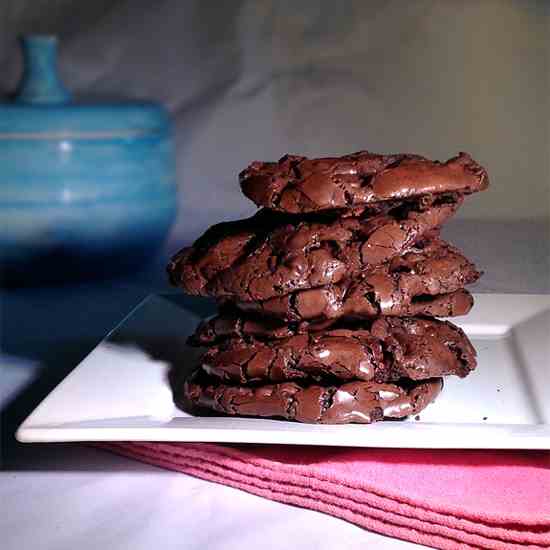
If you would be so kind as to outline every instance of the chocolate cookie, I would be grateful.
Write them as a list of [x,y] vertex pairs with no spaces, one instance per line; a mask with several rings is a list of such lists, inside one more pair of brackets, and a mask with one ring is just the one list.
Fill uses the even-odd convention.
[[343,381],[356,379],[381,382],[389,379],[388,367],[385,362],[381,340],[375,337],[367,330],[351,330],[341,329],[302,334],[282,339],[267,340],[230,338],[218,345],[210,347],[201,359],[201,365],[206,373],[225,382],[232,382],[244,384],[263,382],[278,382],[303,379],[320,381],[337,379]]
[[[234,337],[241,338],[256,337],[262,339],[279,339],[305,333],[308,328],[309,323],[289,323],[273,318],[262,318],[252,315],[246,315],[233,308],[228,308],[216,316],[201,322],[195,331],[188,339],[188,344],[192,346],[206,346],[218,343],[227,338]],[[332,325],[334,321],[327,321],[326,326]]]
[[453,192],[468,194],[485,189],[489,184],[487,172],[465,152],[445,162],[432,161],[420,156],[403,154],[383,155],[363,151],[337,158],[310,159],[300,156],[286,155],[277,162],[254,162],[239,175],[243,193],[259,206],[290,213],[301,213],[335,209],[347,209],[384,201]]
[[455,316],[467,313],[473,304],[472,296],[463,289],[465,285],[475,282],[480,276],[474,265],[455,248],[440,239],[434,239],[422,249],[397,257],[373,270],[358,281],[346,279],[337,284],[295,292],[284,296],[262,301],[236,301],[235,305],[240,309],[282,319],[288,322],[344,318],[369,318],[381,315],[400,316],[428,315],[433,316]]
[[380,318],[371,323],[364,322],[348,328],[334,328],[300,334],[284,338],[262,339],[247,335],[245,339],[238,337],[229,337],[210,347],[200,360],[205,372],[221,381],[245,384],[264,382],[279,382],[293,380],[317,381],[352,380],[383,382],[394,381],[404,378],[416,380],[452,375],[465,376],[476,367],[475,351],[464,333],[457,327],[447,322],[418,318]]
[[401,418],[411,414],[417,414],[436,398],[442,388],[442,379],[438,378],[405,385],[383,384],[356,381],[337,385],[324,386],[318,385],[302,386],[293,382],[261,386],[255,388],[217,384],[203,377],[201,372],[196,377],[186,381],[182,389],[182,394],[176,393],[176,403],[184,409],[189,404],[194,407],[205,408],[229,415],[273,417],[308,423],[340,424],[349,423],[370,423],[385,418]]
[[295,290],[313,288],[338,282],[345,278],[358,277],[379,264],[408,250],[420,239],[431,235],[456,211],[463,198],[447,195],[428,207],[418,201],[394,206],[385,213],[366,218],[341,218],[337,216],[323,216],[313,221],[302,221],[293,216],[282,216],[263,211],[246,220],[222,223],[212,227],[191,247],[184,249],[174,256],[167,267],[171,283],[182,288],[189,294],[210,295],[247,301],[264,300],[287,294]]
[[219,314],[200,323],[193,334],[188,337],[187,343],[192,346],[207,346],[218,343],[223,340],[230,337],[247,338],[252,336],[261,339],[278,339],[303,334],[309,331],[314,332],[327,329],[338,323],[338,319],[330,319],[313,322],[286,322],[280,319],[265,317],[244,313],[235,307],[223,307]]

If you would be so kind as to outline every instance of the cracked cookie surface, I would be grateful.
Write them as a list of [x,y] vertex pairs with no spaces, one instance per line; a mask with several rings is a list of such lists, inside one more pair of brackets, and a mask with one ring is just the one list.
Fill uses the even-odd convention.
[[373,318],[380,315],[401,316],[427,315],[432,316],[454,316],[466,314],[474,303],[471,295],[464,289],[465,285],[475,282],[481,276],[474,264],[467,259],[455,247],[436,237],[425,244],[374,269],[359,280],[346,278],[338,283],[316,288],[296,291],[284,296],[261,301],[232,301],[241,310],[281,319],[288,322],[311,321],[342,318],[351,319]]
[[211,410],[228,415],[272,417],[307,423],[337,424],[354,423],[370,423],[387,418],[400,418],[420,412],[438,396],[444,383],[441,378],[400,385],[356,381],[335,385],[313,385],[305,386],[292,382],[273,384],[255,387],[233,386],[217,384],[199,371],[176,392],[176,401],[183,409],[189,406]]
[[461,153],[445,162],[432,161],[419,155],[399,154],[384,155],[363,151],[341,157],[312,159],[294,155],[286,155],[277,162],[254,162],[239,175],[242,192],[259,206],[290,213],[303,213],[334,209],[348,209],[390,200],[450,192],[468,194],[485,189],[489,184],[487,171],[466,153]]
[[393,205],[384,212],[365,217],[340,217],[336,215],[311,216],[306,220],[292,216],[277,215],[265,210],[246,220],[218,224],[212,227],[190,247],[183,249],[173,257],[167,268],[171,282],[190,294],[232,298],[244,301],[259,301],[286,295],[296,290],[314,288],[339,282],[345,278],[359,278],[377,266],[411,249],[418,241],[437,235],[440,226],[454,214],[462,201],[462,196],[448,194],[427,206],[418,201]]
[[356,323],[351,326],[339,325],[326,330],[310,331],[287,337],[260,338],[249,334],[227,334],[211,345],[199,361],[205,373],[224,382],[251,384],[262,382],[303,381],[339,381],[357,380],[381,382],[396,381],[403,378],[418,380],[451,375],[464,377],[476,367],[476,353],[463,331],[449,322],[420,318],[382,318],[369,322]]

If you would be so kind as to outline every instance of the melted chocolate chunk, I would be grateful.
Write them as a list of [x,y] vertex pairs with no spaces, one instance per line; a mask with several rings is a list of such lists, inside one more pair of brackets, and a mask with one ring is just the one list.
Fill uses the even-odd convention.
[[288,154],[277,162],[254,162],[240,174],[240,183],[244,194],[259,206],[290,213],[302,213],[334,209],[346,209],[391,200],[453,192],[468,194],[488,188],[488,173],[465,152],[445,162],[432,161],[417,155],[397,154],[383,155],[362,151],[357,153],[337,158],[310,159]]
[[450,322],[435,319],[406,317],[380,317],[373,322],[370,329],[371,334],[383,342],[384,353],[391,371],[389,380],[404,378],[415,380],[419,380],[450,375],[456,375],[463,378],[476,368],[476,351],[463,330]]

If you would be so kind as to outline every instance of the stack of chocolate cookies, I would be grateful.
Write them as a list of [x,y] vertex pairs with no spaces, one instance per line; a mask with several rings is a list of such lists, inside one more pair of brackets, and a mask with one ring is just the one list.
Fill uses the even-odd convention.
[[475,265],[439,236],[441,226],[458,210],[465,196],[488,187],[487,172],[464,152],[442,164],[416,155],[383,155],[361,152],[338,158],[311,159],[287,155],[276,163],[254,162],[239,175],[243,193],[262,208],[252,218],[214,225],[192,245],[176,254],[168,265],[169,280],[189,294],[216,297],[220,314],[200,324],[189,343],[207,348],[195,373],[175,385],[175,402],[180,406],[208,409],[227,414],[272,417],[312,423],[368,423],[387,418],[401,418],[421,411],[440,394],[445,376],[465,376],[476,367],[476,352],[461,328],[436,318],[467,314],[474,302],[465,287],[480,277]]

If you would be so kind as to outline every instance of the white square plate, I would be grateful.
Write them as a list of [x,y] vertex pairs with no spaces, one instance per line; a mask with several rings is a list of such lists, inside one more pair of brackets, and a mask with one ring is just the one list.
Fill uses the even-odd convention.
[[550,449],[550,295],[477,295],[474,308],[468,316],[452,321],[463,327],[478,350],[478,369],[465,379],[448,378],[441,396],[423,412],[418,420],[380,422],[372,425],[310,425],[275,420],[225,417],[193,417],[175,408],[166,374],[174,363],[186,364],[193,368],[198,350],[185,346],[185,339],[194,329],[201,317],[213,313],[211,307],[195,299],[177,295],[150,296],[141,304],[86,357],[82,363],[46,398],[18,429],[17,439],[24,442],[99,441],[197,441],[208,442],[298,444],[374,447]]

